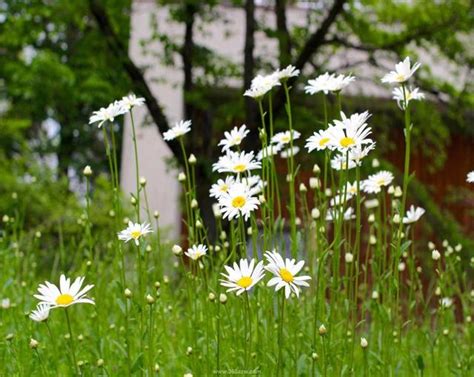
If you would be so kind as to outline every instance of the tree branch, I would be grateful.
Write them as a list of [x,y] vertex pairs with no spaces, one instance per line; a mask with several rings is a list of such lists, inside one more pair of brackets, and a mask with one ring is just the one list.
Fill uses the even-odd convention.
[[[114,30],[106,11],[99,0],[89,0],[89,8],[97,23],[105,39],[107,45],[120,63],[132,82],[134,90],[137,94],[145,98],[146,104],[152,118],[158,128],[162,136],[169,128],[169,124],[167,119],[155,96],[153,94],[145,79],[143,72],[138,68],[130,57],[126,46],[120,39]],[[174,141],[168,141],[167,143],[173,154],[182,163],[181,151],[178,144]]]

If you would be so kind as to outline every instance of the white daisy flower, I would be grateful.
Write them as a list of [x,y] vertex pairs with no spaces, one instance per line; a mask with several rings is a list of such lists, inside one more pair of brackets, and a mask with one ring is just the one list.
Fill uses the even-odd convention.
[[191,120],[188,120],[184,121],[182,120],[174,124],[176,125],[170,129],[163,134],[163,137],[165,141],[173,140],[180,137],[189,132],[190,132],[191,128]]
[[321,130],[314,132],[313,135],[308,138],[306,143],[305,146],[308,150],[308,152],[311,152],[316,149],[317,151],[323,150],[327,148],[331,139],[327,131],[328,130]]
[[384,83],[403,83],[409,80],[409,79],[415,72],[420,66],[420,63],[415,63],[411,68],[410,58],[406,57],[402,62],[397,63],[395,67],[395,71],[392,71],[385,75],[381,80]]
[[288,158],[291,156],[295,156],[300,150],[301,149],[297,146],[293,146],[293,148],[288,147],[280,153],[280,157],[284,159]]
[[227,273],[221,273],[226,279],[220,279],[221,285],[228,288],[226,292],[236,292],[236,295],[241,295],[244,291],[248,291],[260,281],[265,275],[262,261],[258,262],[256,266],[254,258],[249,263],[247,259],[241,259],[239,263],[234,262],[233,267],[229,266],[224,266]]
[[341,74],[337,76],[333,74],[327,72],[322,75],[318,76],[316,79],[308,81],[308,85],[304,88],[306,93],[313,95],[314,94],[322,91],[324,94],[328,94],[328,92],[338,92],[348,86],[351,82],[355,80],[355,77],[351,76],[352,75],[345,76]]
[[356,167],[356,163],[355,161],[351,159],[347,159],[345,155],[340,154],[336,154],[331,160],[331,167],[335,170],[348,170],[352,169]]
[[330,203],[331,206],[339,206],[345,203],[351,199],[353,199],[352,198],[354,194],[347,192],[344,194],[345,193],[340,193],[336,195],[331,198]]
[[274,73],[269,75],[257,75],[252,81],[250,89],[244,92],[244,96],[248,96],[256,99],[260,99],[262,97],[276,86],[280,86],[280,80],[278,74]]
[[89,124],[98,123],[98,127],[101,128],[101,127],[105,121],[113,122],[116,117],[124,114],[128,111],[123,105],[120,101],[115,101],[110,104],[105,108],[101,108],[97,111],[93,112],[89,119]]
[[246,136],[249,132],[249,130],[247,129],[245,124],[240,127],[241,128],[235,127],[229,132],[227,130],[224,134],[224,138],[219,142],[218,146],[222,146],[222,151],[226,151],[235,146],[236,146],[240,145],[242,141]]
[[37,322],[42,322],[47,320],[48,319],[51,307],[49,303],[41,303],[37,305],[36,309],[31,312],[29,316],[30,319]]
[[303,260],[296,263],[296,260],[287,258],[283,259],[282,256],[275,251],[269,252],[270,251],[265,252],[265,257],[269,263],[264,268],[275,276],[267,282],[267,286],[271,287],[275,285],[275,291],[279,291],[283,286],[285,289],[285,297],[288,299],[291,293],[294,292],[298,298],[299,296],[300,287],[309,287],[309,285],[306,281],[312,278],[309,276],[296,276],[302,269],[305,263]]
[[276,134],[272,137],[271,142],[282,146],[290,143],[292,137],[293,141],[299,138],[301,134],[297,131],[293,130],[292,132],[288,130],[289,131],[280,132]]
[[361,114],[356,113],[347,118],[345,114],[341,111],[341,120],[334,120],[334,125],[333,125],[327,129],[327,133],[330,139],[328,146],[333,149],[337,149],[342,153],[346,152],[356,147],[360,147],[365,144],[370,144],[374,142],[370,138],[366,137],[371,134],[371,129],[366,122],[370,115],[367,111]]
[[235,180],[233,176],[227,176],[224,181],[223,179],[219,179],[216,183],[211,186],[210,193],[210,197],[219,198],[225,193],[228,192],[229,188],[235,183]]
[[367,193],[379,193],[382,187],[390,185],[394,178],[392,173],[388,171],[381,171],[369,176],[366,180],[362,181],[361,186],[362,190]]
[[202,244],[197,244],[199,245],[194,245],[185,252],[184,253],[186,256],[195,261],[207,254],[207,250],[208,250],[206,246]]
[[346,191],[348,195],[353,195],[351,196],[357,195],[357,183],[356,181],[353,183],[347,182],[346,187]]
[[375,142],[368,144],[364,146],[354,146],[356,147],[350,149],[349,154],[349,159],[353,161],[358,165],[360,166],[362,162],[362,158],[363,160],[369,153],[369,152],[375,148]]
[[249,193],[252,196],[259,195],[257,194],[261,193],[265,185],[265,182],[259,177],[261,176],[253,175],[248,177],[244,177],[239,181],[244,184],[248,187]]
[[468,173],[467,176],[466,181],[469,183],[474,183],[474,171],[472,171]]
[[118,233],[118,239],[127,242],[133,239],[136,245],[139,246],[139,239],[143,236],[149,233],[153,232],[151,228],[150,224],[144,223],[142,224],[129,221],[127,228]]
[[225,172],[239,174],[252,170],[261,168],[261,163],[254,160],[254,155],[253,151],[247,153],[243,151],[239,152],[228,151],[226,155],[219,157],[219,160],[213,164],[213,170],[221,173]]
[[403,223],[406,224],[410,224],[416,222],[424,215],[425,211],[424,209],[420,207],[416,207],[416,209],[412,204],[403,219]]
[[141,97],[136,97],[136,95],[132,93],[131,95],[125,96],[119,101],[124,108],[128,111],[134,107],[138,107],[144,105],[145,101],[145,99]]
[[275,73],[280,81],[285,81],[292,77],[295,77],[299,75],[300,74],[300,70],[295,67],[291,65],[289,65],[285,68],[277,71]]
[[267,158],[271,156],[273,156],[280,152],[282,148],[282,145],[278,144],[274,145],[274,144],[267,146],[258,152],[256,158],[259,162],[260,161]]
[[224,219],[228,218],[230,220],[237,217],[242,216],[247,220],[251,212],[257,209],[259,204],[259,200],[251,195],[250,189],[246,184],[237,182],[229,188],[228,192],[223,194],[219,199],[219,205]]
[[[405,90],[405,95],[402,87],[397,87],[393,89],[392,93],[393,97],[392,98],[397,101],[398,106],[403,110],[405,109],[405,102],[408,103],[412,100],[421,100],[425,98],[425,97],[424,93],[420,92],[418,88],[414,88],[412,91],[411,87],[406,87]],[[406,100],[405,98],[406,95]]]
[[[327,210],[326,217],[326,221],[334,221],[334,220],[339,218],[340,214],[340,212],[339,208],[330,208]],[[350,207],[345,210],[345,211],[343,215],[343,220],[346,221],[350,220],[355,219],[354,208]]]
[[95,285],[87,285],[81,289],[85,277],[79,277],[71,284],[70,279],[65,277],[65,275],[61,275],[59,288],[55,285],[47,281],[43,284],[39,284],[38,291],[40,293],[33,296],[40,300],[40,304],[42,303],[50,305],[52,308],[61,307],[67,307],[74,304],[81,303],[95,304],[92,299],[85,297],[85,294],[91,290]]

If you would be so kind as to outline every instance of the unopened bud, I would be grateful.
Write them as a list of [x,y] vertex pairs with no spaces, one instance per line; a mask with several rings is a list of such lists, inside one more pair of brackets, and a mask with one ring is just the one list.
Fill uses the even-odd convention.
[[361,347],[365,349],[366,348],[368,347],[368,342],[366,338],[365,337],[361,337],[360,343]]
[[222,292],[219,296],[219,300],[221,304],[225,304],[227,301],[227,295],[223,293]]
[[29,347],[32,349],[36,349],[38,347],[39,343],[38,341],[33,338],[31,338],[29,343]]
[[191,154],[188,159],[189,164],[193,165],[196,164],[197,160],[194,154]]
[[319,174],[321,170],[320,169],[319,165],[318,164],[314,164],[313,167],[313,173],[318,174]]
[[435,249],[432,252],[432,259],[436,261],[440,259],[441,255],[439,251]]
[[353,254],[351,253],[346,253],[345,255],[345,259],[346,263],[352,263],[354,258]]
[[124,291],[124,294],[126,298],[130,298],[132,295],[132,293],[130,289],[126,288]]
[[146,296],[146,300],[149,305],[151,305],[155,303],[155,298],[149,294]]
[[83,175],[87,177],[91,176],[93,173],[93,172],[90,166],[88,164],[83,170]]
[[303,183],[301,183],[299,187],[300,192],[307,192],[307,188],[305,184]]
[[324,325],[323,323],[319,328],[319,330],[318,330],[320,335],[323,336],[327,333],[327,330],[325,326]]
[[186,176],[185,173],[181,172],[178,175],[178,181],[180,182],[184,182],[186,180]]
[[198,207],[198,201],[196,199],[192,199],[191,202],[190,206],[191,206],[192,209],[194,209]]

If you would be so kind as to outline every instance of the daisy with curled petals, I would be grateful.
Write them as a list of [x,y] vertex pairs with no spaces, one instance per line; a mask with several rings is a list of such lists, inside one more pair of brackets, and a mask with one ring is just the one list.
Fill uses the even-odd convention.
[[295,67],[289,64],[286,68],[279,70],[278,69],[275,73],[280,81],[285,82],[290,78],[292,77],[296,77],[300,74],[300,70]]
[[191,120],[188,120],[184,121],[182,120],[174,124],[176,125],[170,129],[163,134],[163,137],[165,141],[173,140],[180,137],[189,132],[190,132],[191,128]]
[[363,160],[369,153],[369,152],[375,148],[375,142],[370,143],[363,146],[357,146],[353,148],[349,151],[349,160],[351,160],[360,166],[362,162],[362,158]]
[[202,244],[197,244],[199,245],[194,245],[185,252],[184,253],[186,256],[195,261],[207,254],[207,248],[206,246]]
[[337,149],[342,153],[349,151],[355,147],[373,143],[373,141],[367,136],[371,134],[371,129],[366,122],[370,115],[367,111],[365,112],[352,114],[349,118],[341,111],[341,120],[334,120],[334,125],[328,128],[327,132],[330,138],[328,146],[333,149]]
[[30,319],[36,322],[42,322],[47,320],[49,316],[51,305],[47,303],[41,303],[37,305],[36,309],[31,312],[29,316]]
[[50,308],[65,307],[80,303],[95,304],[92,299],[85,297],[86,293],[90,291],[95,285],[87,285],[81,289],[85,277],[79,277],[71,284],[70,279],[65,277],[65,275],[61,275],[59,288],[55,285],[47,281],[43,284],[40,284],[38,290],[39,294],[33,296],[39,300],[40,300],[40,304],[46,304],[52,307]]
[[402,87],[395,87],[392,92],[393,98],[397,103],[400,109],[404,110],[407,104],[412,100],[421,100],[425,98],[424,93],[420,92],[418,87],[413,89],[413,90],[409,87],[405,87],[405,89]]
[[233,176],[228,176],[223,180],[224,179],[219,179],[216,183],[211,186],[210,193],[210,197],[219,198],[225,193],[228,192],[229,188],[235,183],[235,180]]
[[349,159],[345,156],[341,154],[336,154],[331,160],[331,168],[335,170],[348,170],[352,169],[356,167],[356,162],[353,160],[349,158]]
[[403,83],[409,80],[409,79],[421,65],[418,62],[411,66],[410,58],[406,57],[402,62],[397,63],[395,67],[395,71],[392,71],[385,75],[381,80],[384,83]]
[[265,147],[257,153],[256,159],[259,161],[263,160],[275,155],[281,151],[282,147],[282,145],[278,144],[274,145],[272,144]]
[[330,143],[330,138],[328,133],[327,130],[321,130],[313,133],[313,135],[308,138],[306,143],[305,146],[308,150],[308,152],[312,152],[314,150],[325,150],[328,146],[329,141]]
[[228,192],[222,195],[219,199],[219,205],[224,219],[228,218],[230,220],[242,216],[247,220],[251,212],[257,209],[260,203],[258,199],[252,195],[251,191],[247,185],[243,183],[237,182],[229,188]]
[[219,160],[213,164],[213,170],[222,173],[231,173],[240,174],[252,170],[261,168],[261,163],[254,160],[254,155],[253,151],[247,153],[243,151],[239,152],[228,151],[226,155],[219,157]]
[[244,96],[248,96],[253,98],[259,100],[267,93],[277,86],[280,86],[280,79],[277,73],[274,73],[269,75],[258,75],[252,80],[251,84],[251,88],[244,92]]
[[240,127],[241,128],[235,127],[229,132],[228,131],[224,132],[224,138],[219,142],[218,146],[222,146],[222,151],[226,151],[235,146],[237,146],[241,144],[242,140],[246,137],[249,132],[249,130],[247,129],[245,124]]
[[474,183],[474,171],[472,171],[468,173],[467,176],[466,181],[469,183]]
[[116,117],[125,114],[128,110],[123,105],[120,101],[115,101],[110,104],[105,108],[101,108],[97,111],[93,112],[89,119],[89,124],[98,123],[98,128],[102,128],[101,127],[105,121],[113,122]]
[[248,291],[260,281],[265,276],[262,260],[255,265],[255,261],[253,258],[249,263],[247,259],[241,259],[239,263],[234,262],[233,266],[224,266],[227,273],[221,273],[225,279],[220,279],[221,285],[228,288],[226,292],[235,292],[237,296],[241,294],[245,291]]
[[150,224],[144,223],[145,224],[135,223],[129,221],[127,228],[118,233],[118,239],[123,241],[128,242],[133,239],[136,245],[139,246],[139,239],[143,236],[147,234],[152,232]]
[[283,286],[285,289],[285,297],[288,299],[292,291],[299,297],[300,286],[309,287],[309,285],[306,281],[312,278],[309,276],[297,276],[303,267],[305,262],[303,260],[296,263],[295,259],[284,258],[274,250],[265,252],[265,257],[268,263],[264,268],[275,276],[267,282],[267,286],[271,287],[275,285],[275,291],[279,291]]
[[329,81],[329,86],[331,91],[335,92],[339,92],[340,91],[346,87],[353,81],[355,80],[355,77],[351,75],[346,76],[342,74],[335,76]]
[[403,223],[406,224],[410,224],[416,222],[424,215],[425,211],[424,209],[420,207],[416,207],[416,209],[412,204],[403,219]]
[[[334,220],[339,218],[340,216],[340,212],[338,208],[329,208],[326,214],[326,221],[334,221]],[[343,221],[347,221],[355,219],[354,210],[351,206],[345,210],[343,217]]]
[[389,186],[393,179],[394,178],[392,173],[388,171],[381,171],[369,176],[366,180],[362,181],[361,187],[364,192],[369,193],[379,193],[382,187]]
[[134,107],[138,107],[144,105],[145,101],[145,99],[141,97],[136,97],[136,95],[132,93],[131,95],[125,96],[119,101],[124,108],[128,111]]
[[299,138],[301,134],[297,131],[293,130],[292,132],[290,131],[279,132],[272,137],[271,142],[282,146],[288,144],[293,140],[295,140]]
[[326,95],[330,92],[338,92],[348,86],[351,82],[355,80],[355,77],[351,76],[352,75],[345,76],[341,74],[337,76],[333,74],[326,72],[315,79],[308,81],[308,85],[304,88],[306,93],[313,95],[314,94],[322,91]]

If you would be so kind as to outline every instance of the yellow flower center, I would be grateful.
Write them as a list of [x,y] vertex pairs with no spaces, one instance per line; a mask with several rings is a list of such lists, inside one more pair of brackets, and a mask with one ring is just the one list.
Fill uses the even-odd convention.
[[396,81],[401,82],[405,81],[405,75],[401,74],[397,74],[395,78],[396,78]]
[[294,276],[292,275],[290,271],[289,271],[285,268],[281,268],[279,272],[281,277],[285,282],[290,283],[294,281]]
[[131,237],[134,239],[138,239],[141,235],[142,234],[140,230],[133,230],[135,231],[131,231]]
[[345,137],[340,140],[340,142],[341,146],[345,148],[346,148],[350,146],[355,144],[355,140],[353,138],[349,137]]
[[286,143],[290,142],[290,136],[283,136],[281,140],[282,140],[282,142]]
[[236,136],[233,141],[234,146],[235,145],[239,145],[241,143],[242,139],[240,136]]
[[236,196],[236,197],[232,199],[232,206],[235,208],[241,208],[245,205],[246,201],[246,199],[242,196]]
[[243,288],[247,288],[251,285],[253,281],[251,277],[247,276],[244,276],[237,281],[237,285],[238,285]]
[[245,171],[246,169],[246,165],[244,164],[238,164],[234,166],[234,171],[240,173]]
[[378,186],[382,186],[385,185],[385,181],[384,179],[380,179],[376,182]]
[[56,299],[56,304],[59,305],[67,305],[71,304],[74,300],[73,296],[72,296],[69,294],[60,294]]
[[319,142],[319,146],[321,146],[321,147],[325,145],[329,142],[330,139],[326,137],[322,138]]
[[220,191],[223,192],[227,192],[229,188],[227,184],[223,184],[220,188]]

